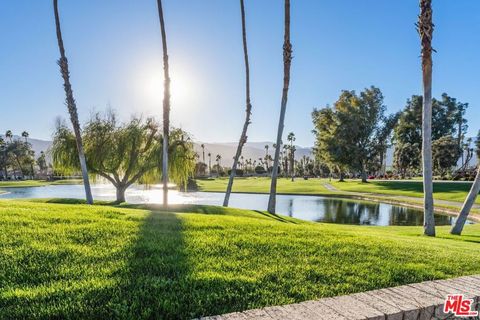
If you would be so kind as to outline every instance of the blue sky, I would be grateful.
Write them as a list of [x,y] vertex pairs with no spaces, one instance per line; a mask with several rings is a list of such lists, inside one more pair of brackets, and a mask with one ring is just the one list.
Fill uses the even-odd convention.
[[[306,146],[313,143],[310,113],[313,108],[333,103],[342,89],[360,90],[371,85],[381,87],[389,113],[401,109],[410,95],[422,93],[418,39],[414,26],[418,11],[418,2],[413,0],[392,1],[380,0],[292,0],[292,40],[294,53],[290,91],[285,130],[295,132],[298,144]],[[128,119],[131,114],[161,117],[162,81],[160,34],[155,0],[87,0],[77,1],[59,0],[65,44],[70,64],[74,92],[81,118],[85,121],[93,110],[102,111],[108,106],[117,110],[122,119]],[[196,140],[214,142],[238,140],[244,116],[244,71],[242,49],[239,0],[164,0],[172,79],[172,122],[193,134]],[[51,137],[55,116],[67,117],[61,78],[56,63],[58,57],[51,0],[6,0],[0,2],[0,132],[10,129],[17,133],[27,129],[32,137],[47,139]],[[434,0],[434,19],[436,26],[434,37],[434,96],[446,92],[463,102],[469,102],[469,134],[473,136],[480,127],[477,103],[480,97],[480,81],[477,75],[480,68],[480,1],[468,0],[456,1]],[[282,83],[283,0],[246,0],[247,28],[251,68],[253,115],[249,135],[249,141],[273,141],[276,135]]]

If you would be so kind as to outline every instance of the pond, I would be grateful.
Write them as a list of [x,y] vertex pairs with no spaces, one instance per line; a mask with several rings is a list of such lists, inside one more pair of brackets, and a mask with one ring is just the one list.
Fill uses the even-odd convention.
[[[420,210],[388,204],[356,200],[316,196],[286,195],[277,195],[277,213],[305,220],[344,224],[371,225],[383,226],[394,225],[401,225],[420,226],[423,222],[423,214]],[[52,186],[21,188],[1,188],[8,193],[0,194],[0,199],[15,198],[84,198],[83,185],[57,185]],[[185,193],[169,190],[169,202],[173,204],[194,204],[221,205],[223,201],[223,193],[197,192]],[[162,195],[161,186],[154,185],[147,189],[141,186],[134,186],[127,190],[126,199],[128,203],[161,203]],[[261,194],[231,194],[230,206],[239,208],[255,210],[266,210],[269,195]],[[92,185],[92,192],[96,200],[115,200],[115,190],[111,185],[103,184]],[[442,215],[435,215],[436,225],[450,225],[455,221],[453,217]]]

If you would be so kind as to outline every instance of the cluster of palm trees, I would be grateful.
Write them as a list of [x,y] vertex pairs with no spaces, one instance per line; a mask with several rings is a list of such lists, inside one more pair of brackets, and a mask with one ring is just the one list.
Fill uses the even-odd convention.
[[[1,159],[0,171],[2,171],[0,178],[4,180],[8,180],[12,178],[15,180],[25,178],[26,174],[33,178],[35,174],[34,166],[35,162],[35,154],[31,147],[30,143],[28,142],[29,134],[27,131],[22,131],[21,136],[24,140],[15,139],[12,130],[7,130],[2,138],[0,136],[0,161]],[[9,176],[9,165],[11,169],[11,176]]]
[[[222,156],[220,154],[216,154],[214,160],[215,163],[212,167],[212,153],[207,150],[208,164],[208,166],[206,162],[205,152],[206,152],[205,148],[205,144],[201,144],[200,146],[202,150],[202,161],[199,163],[209,169],[208,170],[208,174],[211,176],[213,172],[216,172],[219,176],[223,171],[223,169],[221,165]],[[197,153],[196,155],[197,159],[200,157]],[[206,173],[204,172],[203,171],[202,175]]]

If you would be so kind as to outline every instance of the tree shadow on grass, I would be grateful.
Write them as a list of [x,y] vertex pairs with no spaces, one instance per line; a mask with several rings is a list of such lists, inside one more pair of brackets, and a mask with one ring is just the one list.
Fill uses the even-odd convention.
[[[41,272],[45,274],[40,282],[24,281],[26,270],[22,270],[15,280],[14,286],[29,291],[29,296],[17,293],[6,296],[2,294],[0,298],[0,319],[29,318],[56,319],[171,319],[190,318],[189,309],[184,307],[189,305],[187,293],[191,290],[188,262],[185,255],[181,221],[176,214],[165,212],[160,213],[150,212],[140,223],[137,234],[123,246],[101,250],[99,257],[80,257],[75,260],[76,265],[62,263],[60,252],[52,252],[51,263],[43,266]],[[62,277],[58,268],[61,264],[65,268],[91,269],[87,276],[83,276],[77,272],[72,271],[69,278]],[[120,234],[104,234],[104,237],[118,237]],[[98,279],[95,275],[95,268],[99,268]],[[82,230],[82,224],[77,227]],[[106,233],[111,231],[105,228]],[[23,265],[17,267],[24,269]]]
[[280,222],[286,223],[290,223],[297,224],[297,222],[293,220],[289,220],[281,216],[276,214],[272,214],[268,212],[264,211],[256,210],[252,210],[255,212],[262,215]]
[[[0,318],[85,319],[190,319],[198,317],[225,313],[253,308],[264,298],[263,285],[257,281],[252,281],[240,273],[228,273],[228,266],[218,265],[218,259],[223,257],[216,249],[203,251],[194,245],[213,235],[208,232],[218,232],[201,226],[194,226],[189,229],[189,239],[185,239],[185,227],[180,213],[151,210],[145,217],[133,216],[125,216],[125,220],[132,219],[140,223],[136,229],[124,235],[133,237],[121,246],[97,251],[94,256],[80,256],[66,263],[62,263],[61,256],[55,258],[58,263],[52,263],[42,269],[42,273],[48,274],[50,278],[29,288],[27,283],[21,284],[21,273],[15,286],[30,290],[28,295],[13,294],[9,297],[0,296]],[[109,228],[98,230],[97,238],[118,237],[122,235]],[[89,236],[90,229],[85,229],[79,223],[77,235]],[[200,271],[197,263],[211,261],[215,266],[203,265]],[[58,266],[64,271],[73,269],[61,277]],[[205,207],[205,211],[218,210],[222,208]],[[87,273],[77,272],[75,268],[89,270]],[[86,249],[92,244],[84,243]]]
[[122,273],[122,282],[120,295],[112,302],[112,311],[118,317],[126,319],[140,318],[145,319],[175,319],[182,313],[182,306],[184,302],[184,293],[190,289],[186,286],[189,272],[187,258],[184,251],[184,240],[182,234],[182,223],[175,213],[164,212],[151,212],[145,219],[140,228],[136,242],[133,246],[128,265]]
[[[121,277],[126,279],[121,288],[121,293],[112,304],[112,310],[115,317],[126,319],[192,319],[197,317],[220,314],[249,308],[251,301],[248,296],[258,289],[258,285],[238,277],[228,279],[207,270],[207,275],[196,274],[195,269],[195,258],[199,259],[198,252],[193,253],[196,249],[187,245],[183,233],[184,227],[180,216],[174,213],[162,211],[152,211],[146,218],[141,228],[125,273]],[[199,256],[203,259],[212,259],[207,254]],[[209,237],[208,233],[201,236]]]

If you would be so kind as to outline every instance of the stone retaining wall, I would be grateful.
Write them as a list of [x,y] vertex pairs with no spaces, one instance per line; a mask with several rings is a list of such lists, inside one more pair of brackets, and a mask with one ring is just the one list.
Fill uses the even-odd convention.
[[257,319],[267,320],[276,319],[285,319],[302,320],[306,319],[333,320],[337,319],[342,320],[414,320],[447,319],[480,319],[480,317],[470,318],[457,318],[443,313],[443,307],[447,294],[463,294],[465,298],[474,299],[475,303],[475,310],[480,311],[480,275],[475,275],[446,280],[431,281],[359,293],[331,298],[326,298],[287,305],[262,308],[216,316],[200,318],[204,320],[234,320]]

